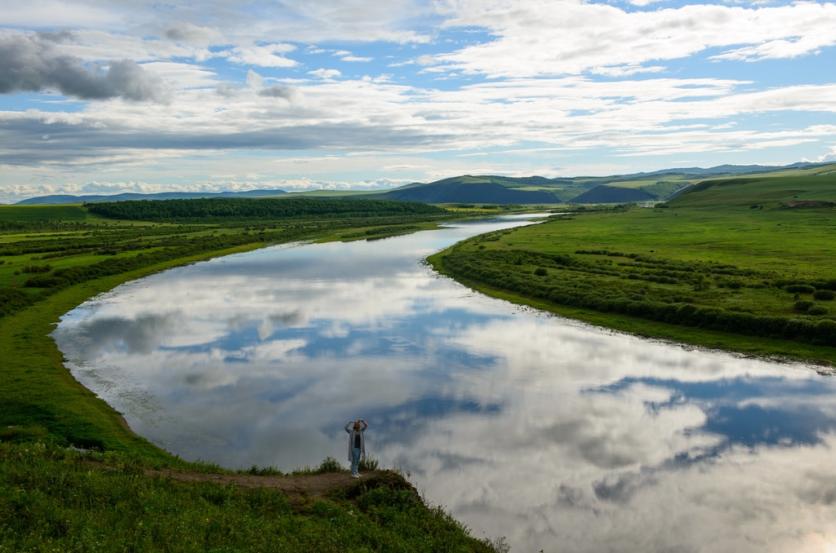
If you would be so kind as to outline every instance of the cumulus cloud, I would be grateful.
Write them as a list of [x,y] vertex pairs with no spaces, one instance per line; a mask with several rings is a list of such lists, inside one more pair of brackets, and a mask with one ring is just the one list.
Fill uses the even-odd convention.
[[628,12],[611,5],[568,0],[553,2],[534,0],[523,3],[506,0],[488,3],[477,0],[447,0],[438,5],[448,17],[444,24],[449,27],[479,27],[490,30],[497,37],[453,51],[435,56],[435,62],[451,69],[494,76],[526,76],[576,74],[598,67],[641,65],[651,61],[684,58],[712,48],[734,48],[713,58],[751,61],[770,58],[792,58],[836,44],[836,5],[829,3],[804,2],[772,7],[740,7],[711,4],[692,4],[675,8]]
[[307,72],[316,77],[323,79],[332,79],[341,76],[341,72],[336,69],[331,69],[322,68]]
[[[794,161],[801,155],[814,159],[832,147],[836,92],[825,71],[836,26],[833,2],[756,3],[733,0],[708,4],[632,1],[648,9],[624,8],[628,2],[438,0],[395,0],[383,4],[366,0],[283,1],[280,10],[263,0],[254,0],[245,11],[231,0],[213,0],[197,10],[186,3],[170,2],[163,11],[151,0],[103,3],[98,0],[32,0],[17,10],[0,13],[0,23],[51,32],[0,31],[0,91],[13,92],[53,90],[80,99],[166,100],[154,111],[138,102],[97,102],[63,113],[55,100],[29,95],[19,109],[0,114],[0,188],[54,181],[82,183],[90,180],[179,182],[162,174],[182,174],[186,156],[197,166],[204,152],[214,151],[214,169],[222,168],[225,148],[249,151],[262,179],[340,182],[348,175],[369,175],[370,179],[420,180],[477,170],[519,174],[565,174],[573,168],[593,174],[664,167],[664,156],[689,156],[689,164]],[[809,62],[820,69],[762,83],[758,65],[736,74],[733,65],[769,59],[787,59],[817,53]],[[259,150],[313,150],[290,161],[272,160],[282,173],[271,173]],[[392,68],[392,75],[375,74],[373,65],[361,79],[347,75],[371,56]],[[419,42],[435,37],[433,49],[371,44],[376,41]],[[228,162],[226,182],[255,182],[233,162]],[[193,169],[188,178],[197,182],[214,176]],[[392,163],[372,161],[369,151],[392,157]],[[811,125],[801,112],[815,113],[820,125]],[[746,125],[755,113],[770,124]],[[137,160],[155,162],[139,171]],[[710,78],[715,66],[725,77]],[[492,161],[475,165],[479,155]],[[93,173],[107,166],[107,176]],[[323,165],[336,171],[324,176]]]
[[85,64],[78,58],[62,54],[54,36],[47,35],[34,35],[18,33],[5,33],[0,36],[0,92],[57,90],[65,95],[86,99],[106,99],[118,97],[134,101],[165,101],[166,92],[161,79],[150,73],[132,60],[111,61],[106,66]]
[[276,67],[283,68],[296,66],[297,62],[283,55],[295,50],[295,46],[289,44],[276,43],[272,44],[247,46],[240,46],[233,48],[230,52],[219,54],[221,56],[225,56],[230,61],[235,63],[259,66],[262,67]]

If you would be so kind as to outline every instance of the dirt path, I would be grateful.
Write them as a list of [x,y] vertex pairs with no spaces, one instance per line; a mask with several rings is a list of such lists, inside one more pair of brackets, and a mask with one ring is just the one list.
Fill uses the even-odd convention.
[[414,489],[403,477],[391,471],[382,471],[364,472],[359,479],[352,478],[348,472],[340,472],[304,475],[276,476],[263,476],[243,474],[220,474],[178,471],[169,469],[145,471],[150,476],[162,477],[183,482],[211,482],[221,484],[229,484],[249,488],[272,488],[283,492],[294,499],[316,498],[342,491],[350,497],[371,487],[383,486],[399,489]]

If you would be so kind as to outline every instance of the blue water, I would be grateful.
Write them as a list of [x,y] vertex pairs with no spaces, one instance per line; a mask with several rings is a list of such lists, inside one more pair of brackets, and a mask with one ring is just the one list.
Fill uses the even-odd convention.
[[515,551],[836,551],[836,381],[816,367],[750,359],[619,334],[485,297],[433,273],[422,261],[427,255],[469,236],[528,222],[514,218],[465,224],[380,241],[279,246],[179,268],[123,285],[64,316],[54,335],[75,377],[123,413],[133,430],[180,456],[233,466],[272,465],[285,469],[317,464],[328,455],[348,464],[343,424],[357,417],[368,419],[367,450],[385,466],[402,469],[431,503],[442,505],[480,537],[505,538]]

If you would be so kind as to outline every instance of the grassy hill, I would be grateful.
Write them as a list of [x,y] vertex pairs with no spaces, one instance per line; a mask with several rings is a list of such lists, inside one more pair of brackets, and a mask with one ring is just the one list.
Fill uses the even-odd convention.
[[709,207],[716,206],[733,207],[769,208],[802,206],[817,201],[836,201],[836,172],[823,174],[790,176],[769,176],[713,180],[701,182],[684,191],[670,202],[671,207]]
[[626,188],[602,185],[599,185],[592,189],[587,191],[572,199],[569,203],[584,204],[628,203],[652,201],[657,197],[639,188]]
[[745,166],[724,165],[712,168],[678,168],[652,172],[600,177],[569,177],[549,178],[540,176],[522,177],[511,177],[491,175],[465,175],[443,179],[429,183],[413,183],[379,195],[384,198],[431,203],[486,203],[503,204],[586,203],[626,203],[669,199],[696,184],[711,179],[786,176],[802,176],[832,170],[833,166],[795,164],[787,167]]
[[833,172],[836,165],[816,164],[794,164],[784,167],[724,165],[710,168],[688,167],[630,174],[593,177],[586,176],[550,178],[541,176],[515,177],[492,175],[462,175],[427,183],[415,182],[390,191],[315,190],[287,193],[281,190],[255,190],[239,192],[201,193],[170,192],[157,194],[134,194],[74,196],[69,195],[45,196],[23,200],[20,204],[40,205],[145,200],[162,200],[208,198],[335,197],[365,199],[388,199],[430,203],[522,204],[573,203],[589,203],[583,194],[599,186],[612,187],[629,202],[647,200],[639,193],[621,192],[621,189],[637,190],[660,200],[667,200],[696,183],[714,179],[801,176]]
[[836,195],[836,173],[823,169],[790,176],[764,176],[716,180],[697,185],[658,208],[627,208],[576,214],[528,227],[495,233],[468,240],[430,258],[436,269],[492,295],[533,305],[600,325],[644,335],[762,355],[776,355],[836,365]]
[[558,198],[550,192],[541,190],[520,190],[506,187],[494,182],[461,182],[456,179],[395,190],[385,193],[381,197],[393,200],[441,204],[448,203],[522,204],[545,204],[558,203]]

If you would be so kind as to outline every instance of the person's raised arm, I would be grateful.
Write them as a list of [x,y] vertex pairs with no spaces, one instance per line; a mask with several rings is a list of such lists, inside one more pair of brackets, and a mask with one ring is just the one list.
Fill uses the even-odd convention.
[[368,424],[364,419],[360,419],[360,421],[363,426],[362,430],[364,431],[368,428]]
[[353,424],[353,422],[351,421],[349,421],[344,428],[347,433],[351,433],[351,428]]

